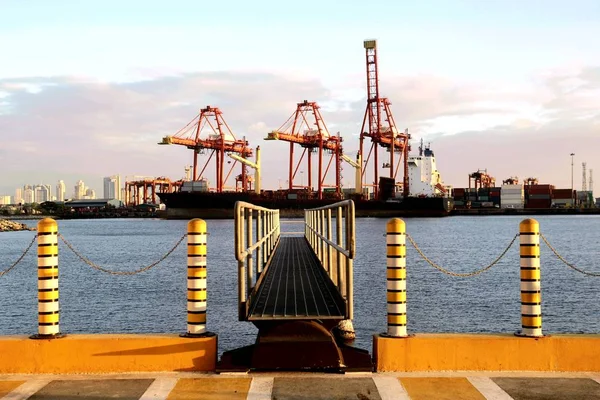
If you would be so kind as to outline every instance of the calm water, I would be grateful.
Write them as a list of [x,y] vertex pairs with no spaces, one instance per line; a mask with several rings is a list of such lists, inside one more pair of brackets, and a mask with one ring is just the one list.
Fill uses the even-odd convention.
[[[186,249],[183,244],[163,263],[147,272],[133,276],[113,276],[96,271],[77,259],[61,242],[60,247],[61,331],[67,333],[183,333],[186,329]],[[473,278],[456,278],[442,274],[422,261],[414,249],[408,245],[408,319],[410,332],[516,332],[520,327],[518,244],[512,247],[504,259],[488,272]],[[187,222],[145,219],[115,219],[111,220],[73,220],[59,221],[60,232],[81,252],[96,263],[111,269],[130,270],[150,264],[166,253],[186,231]],[[504,249],[517,231],[522,217],[454,217],[438,219],[407,219],[407,229],[428,256],[453,272],[467,272],[488,264]],[[571,270],[555,258],[542,243],[542,290],[545,333],[572,332],[600,333],[600,278],[588,277]],[[254,341],[256,330],[252,323],[237,321],[237,275],[233,247],[233,221],[209,220],[208,261],[208,329],[219,334],[220,351],[250,344]],[[355,261],[355,328],[357,332],[356,346],[371,349],[371,334],[386,331],[385,252],[385,219],[357,219],[357,255]],[[21,264],[0,279],[0,335],[37,333],[36,252],[35,246]],[[587,270],[599,272],[600,216],[538,216],[542,231],[568,260]],[[17,259],[33,236],[34,232],[0,233],[0,272]],[[282,230],[298,231],[298,224],[284,224]],[[34,226],[37,221],[23,221]]]

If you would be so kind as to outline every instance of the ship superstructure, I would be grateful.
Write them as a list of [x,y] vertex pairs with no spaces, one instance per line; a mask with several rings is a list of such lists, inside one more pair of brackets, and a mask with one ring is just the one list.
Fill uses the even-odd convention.
[[445,196],[446,190],[443,185],[440,173],[437,169],[435,157],[434,153],[431,149],[429,144],[426,146],[423,145],[423,139],[419,147],[419,155],[408,157],[409,181],[409,196],[418,197],[436,197]]

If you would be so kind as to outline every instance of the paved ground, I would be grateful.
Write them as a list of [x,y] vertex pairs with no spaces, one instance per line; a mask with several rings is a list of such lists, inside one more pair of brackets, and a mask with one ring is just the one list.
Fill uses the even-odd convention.
[[339,375],[331,374],[274,374],[224,375],[183,373],[92,375],[0,375],[0,400],[34,399],[39,400],[74,400],[78,399],[95,400],[107,399],[156,400],[162,399],[257,400],[317,400],[324,399],[381,400],[404,399],[421,400],[469,400],[473,399],[504,400],[584,400],[600,399],[600,372],[587,374],[499,373],[452,373],[419,374],[415,373],[395,374],[371,374],[367,373]]

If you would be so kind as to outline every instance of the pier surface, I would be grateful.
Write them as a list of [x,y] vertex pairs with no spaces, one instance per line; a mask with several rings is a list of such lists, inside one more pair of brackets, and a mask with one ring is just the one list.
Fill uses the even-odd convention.
[[600,399],[600,373],[577,374],[569,373],[502,373],[486,374],[474,372],[378,374],[374,373],[348,374],[285,373],[263,374],[222,375],[197,373],[151,373],[96,375],[0,375],[0,398],[16,400],[23,399],[132,399],[176,400],[191,399],[256,399],[298,400],[353,399],[367,400],[474,399],[528,400],[591,399]]

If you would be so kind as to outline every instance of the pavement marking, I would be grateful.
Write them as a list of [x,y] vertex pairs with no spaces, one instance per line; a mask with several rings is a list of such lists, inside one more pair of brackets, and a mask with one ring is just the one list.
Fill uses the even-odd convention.
[[272,392],[273,390],[274,378],[270,377],[253,377],[246,400],[271,400]]
[[380,396],[382,400],[410,400],[408,394],[400,382],[398,378],[394,377],[375,376],[372,378],[376,386]]
[[179,379],[175,386],[168,396],[168,400],[196,400],[200,398],[204,400],[246,400],[252,379],[248,377],[244,378],[215,377],[211,377]]
[[598,378],[592,378],[593,380],[600,384],[600,377],[596,377]]
[[15,389],[22,384],[26,382],[25,380],[14,380],[6,381],[2,380],[1,382],[0,380],[0,399]]
[[163,378],[156,378],[139,400],[166,400],[169,394],[175,386],[179,378],[161,377]]
[[465,378],[406,378],[402,377],[400,381],[406,390],[412,400],[429,400],[433,399],[440,400],[454,400],[458,399],[465,400],[486,400],[484,396]]
[[37,392],[51,381],[51,379],[32,379],[27,381],[0,399],[3,400],[24,400],[35,394]]
[[513,398],[488,377],[467,377],[468,381],[488,400],[513,400]]

